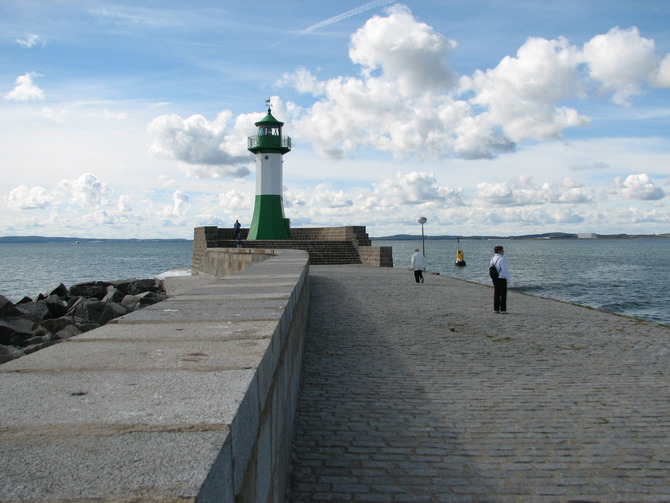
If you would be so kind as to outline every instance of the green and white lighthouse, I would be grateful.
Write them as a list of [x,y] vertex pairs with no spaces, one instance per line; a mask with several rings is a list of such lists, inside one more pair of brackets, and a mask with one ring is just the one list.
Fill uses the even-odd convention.
[[282,127],[284,123],[276,120],[272,115],[268,99],[268,109],[267,114],[261,121],[254,123],[258,128],[258,135],[248,137],[248,149],[256,155],[256,191],[254,211],[247,240],[279,240],[290,239],[290,220],[284,217],[283,202],[283,155],[291,150],[291,138],[282,136]]

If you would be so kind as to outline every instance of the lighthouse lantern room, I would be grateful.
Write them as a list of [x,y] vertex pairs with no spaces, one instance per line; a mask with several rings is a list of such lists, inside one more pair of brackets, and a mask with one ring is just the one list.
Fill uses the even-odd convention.
[[284,123],[275,119],[271,112],[268,99],[268,108],[267,115],[260,121],[255,123],[259,135],[248,137],[248,149],[256,155],[256,191],[254,211],[247,240],[281,240],[290,239],[290,220],[284,217],[283,202],[283,155],[291,150],[291,138],[282,136],[282,127]]

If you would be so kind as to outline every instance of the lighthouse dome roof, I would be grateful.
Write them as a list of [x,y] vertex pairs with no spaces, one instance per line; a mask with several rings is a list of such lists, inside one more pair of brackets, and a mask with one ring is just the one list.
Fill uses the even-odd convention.
[[284,125],[284,123],[277,120],[271,113],[270,109],[268,109],[267,115],[260,121],[255,123],[255,126],[267,125],[282,126]]

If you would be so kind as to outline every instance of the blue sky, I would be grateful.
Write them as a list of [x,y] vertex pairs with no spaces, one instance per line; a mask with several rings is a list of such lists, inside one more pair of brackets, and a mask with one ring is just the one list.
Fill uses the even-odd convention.
[[286,123],[284,131],[293,139],[293,150],[284,157],[285,212],[293,226],[365,225],[372,236],[419,232],[418,217],[425,215],[427,235],[525,234],[554,231],[612,233],[669,233],[670,225],[670,3],[664,0],[629,2],[607,0],[517,1],[280,1],[24,1],[0,2],[0,167],[0,235],[190,238],[197,225],[231,226],[236,219],[248,226],[253,210],[256,162],[245,146],[270,97],[274,115]]

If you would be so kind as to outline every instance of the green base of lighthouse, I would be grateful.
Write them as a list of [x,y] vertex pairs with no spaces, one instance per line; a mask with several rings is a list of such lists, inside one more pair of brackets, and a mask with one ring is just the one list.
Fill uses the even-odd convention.
[[290,226],[289,219],[285,218],[283,212],[282,196],[278,195],[256,195],[255,200],[254,212],[247,240],[287,240],[291,238]]

